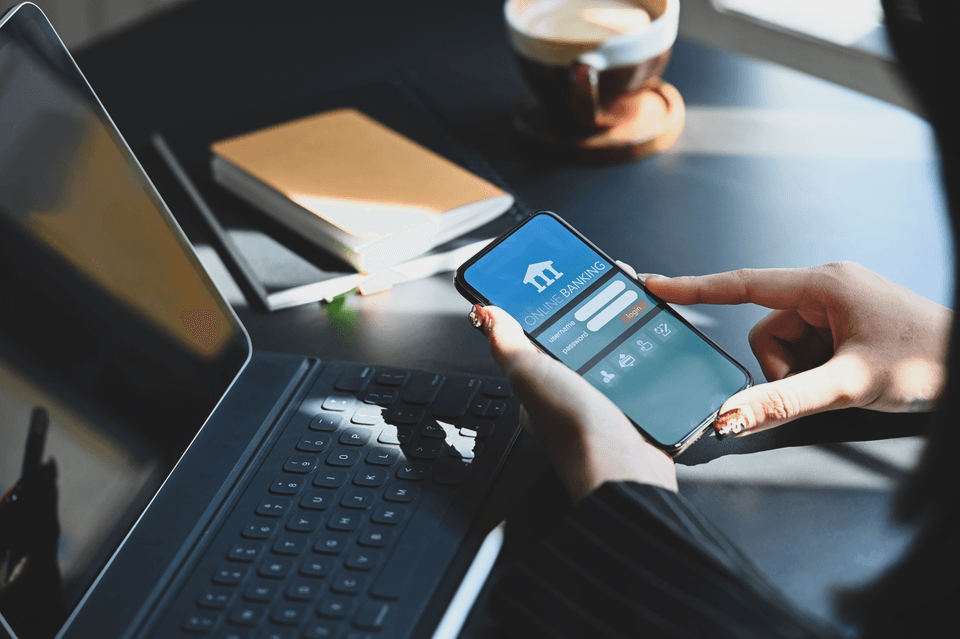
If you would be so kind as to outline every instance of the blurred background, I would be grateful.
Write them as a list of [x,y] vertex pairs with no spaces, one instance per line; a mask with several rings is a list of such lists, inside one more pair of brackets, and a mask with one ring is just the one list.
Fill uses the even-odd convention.
[[[71,51],[75,51],[97,40],[147,19],[174,6],[184,4],[190,0],[38,0],[33,3],[40,7],[56,27],[66,45]],[[11,7],[20,4],[19,0],[0,0],[0,14]]]

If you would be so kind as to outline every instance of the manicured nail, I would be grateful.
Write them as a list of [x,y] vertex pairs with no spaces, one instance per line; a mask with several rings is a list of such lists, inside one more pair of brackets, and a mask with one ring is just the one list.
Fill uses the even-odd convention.
[[489,318],[483,308],[476,304],[467,316],[474,328],[483,331],[483,322]]
[[723,413],[714,420],[713,426],[717,439],[721,440],[738,435],[747,431],[749,426],[747,417],[744,411],[740,408],[736,408]]

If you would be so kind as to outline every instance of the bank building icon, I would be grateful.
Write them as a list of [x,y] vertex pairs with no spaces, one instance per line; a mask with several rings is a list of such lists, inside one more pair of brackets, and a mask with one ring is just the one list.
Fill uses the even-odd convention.
[[[524,284],[532,284],[537,287],[537,292],[543,292],[546,287],[554,283],[555,279],[560,277],[564,274],[556,271],[552,266],[552,261],[539,262],[528,266],[525,277],[523,281]],[[549,271],[553,277],[552,279],[545,271]]]

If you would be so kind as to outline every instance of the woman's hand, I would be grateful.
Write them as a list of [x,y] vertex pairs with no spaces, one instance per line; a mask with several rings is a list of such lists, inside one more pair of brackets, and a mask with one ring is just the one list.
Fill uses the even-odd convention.
[[574,502],[578,501],[605,481],[631,480],[677,491],[674,463],[667,454],[646,442],[615,404],[585,380],[561,363],[538,351],[526,337],[518,323],[503,310],[495,307],[475,308],[471,314],[489,340],[492,355],[503,370],[511,386],[525,408],[521,419],[528,431],[541,441]]
[[953,312],[863,267],[851,262],[800,269],[743,270],[698,277],[647,276],[644,281],[650,292],[674,304],[731,304],[752,303],[774,309],[749,332],[750,344],[769,383],[759,385],[736,394],[725,402],[715,426],[718,435],[749,434],[777,426],[800,417],[833,409],[861,407],[888,412],[932,410],[943,387],[946,375],[946,350]]

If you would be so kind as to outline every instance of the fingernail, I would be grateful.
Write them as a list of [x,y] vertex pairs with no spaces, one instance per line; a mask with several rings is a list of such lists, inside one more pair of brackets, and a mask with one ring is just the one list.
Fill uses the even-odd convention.
[[713,424],[714,431],[718,440],[722,440],[743,433],[748,430],[749,426],[747,417],[744,411],[740,408],[736,408],[725,412],[717,417]]
[[483,322],[489,319],[483,308],[476,304],[467,316],[474,328],[483,331]]

